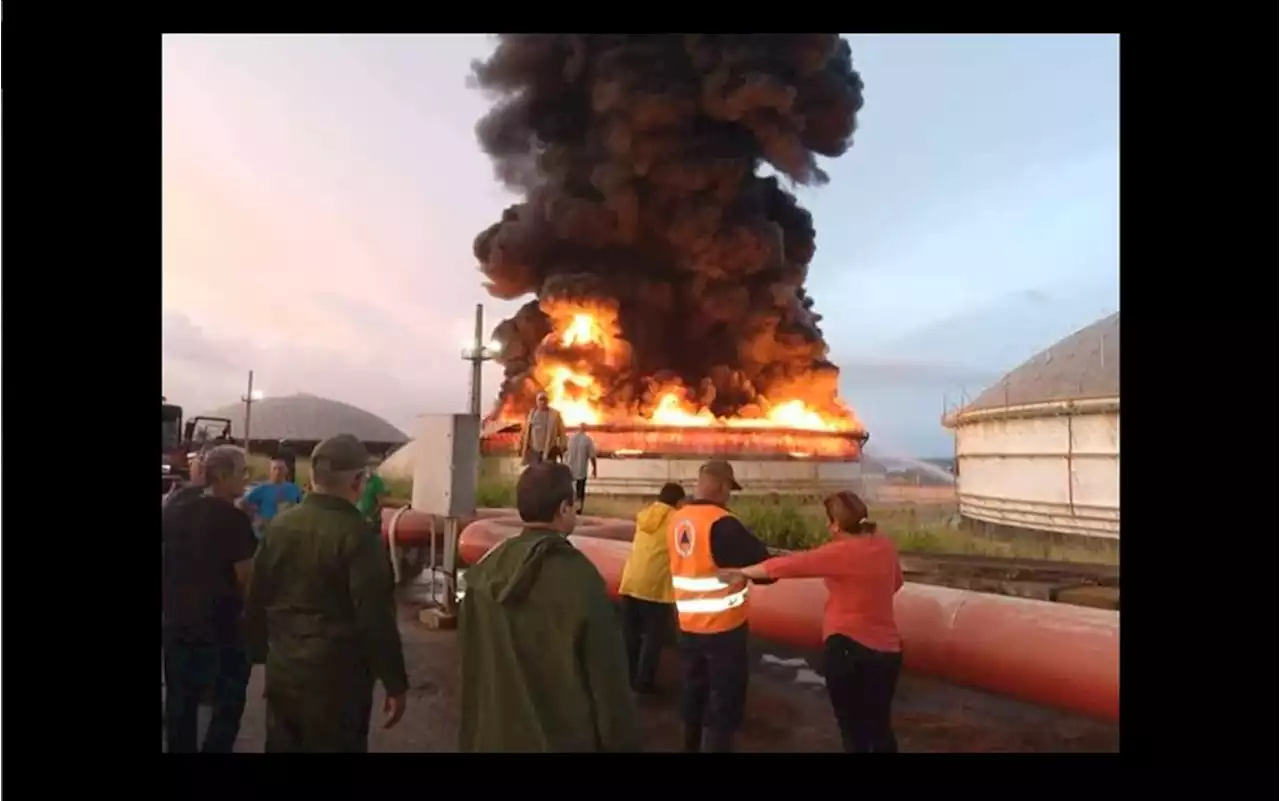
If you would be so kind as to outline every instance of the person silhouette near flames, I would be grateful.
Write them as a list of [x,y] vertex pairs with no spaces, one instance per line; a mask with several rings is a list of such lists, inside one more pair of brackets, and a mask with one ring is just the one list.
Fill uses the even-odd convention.
[[565,424],[559,412],[550,406],[546,392],[539,392],[535,399],[535,407],[530,413],[522,430],[519,450],[523,464],[531,465],[549,461],[557,461],[567,448],[567,438]]

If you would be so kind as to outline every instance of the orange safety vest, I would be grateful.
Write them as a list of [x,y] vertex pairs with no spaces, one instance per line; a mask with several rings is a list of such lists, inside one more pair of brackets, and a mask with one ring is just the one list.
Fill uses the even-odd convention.
[[690,504],[676,511],[669,525],[670,546],[668,550],[670,559],[672,582],[680,629],[686,633],[709,634],[732,630],[746,623],[748,616],[748,589],[746,584],[732,585],[721,581],[717,576],[718,569],[711,554],[710,534],[713,523],[732,514],[723,508],[709,504]]

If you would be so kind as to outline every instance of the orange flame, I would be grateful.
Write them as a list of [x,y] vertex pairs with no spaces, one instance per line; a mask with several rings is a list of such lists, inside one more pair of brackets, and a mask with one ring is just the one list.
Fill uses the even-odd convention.
[[[742,429],[788,429],[840,432],[863,430],[855,414],[835,395],[834,388],[817,381],[794,381],[774,397],[761,397],[734,418],[717,418],[710,410],[689,401],[689,389],[677,383],[654,384],[646,402],[634,408],[616,408],[606,405],[607,388],[597,376],[625,369],[630,363],[630,348],[619,331],[616,310],[601,302],[544,301],[541,308],[551,320],[552,329],[539,352],[533,373],[535,380],[547,394],[551,406],[560,412],[567,426],[615,423],[680,427],[719,427]],[[512,409],[504,408],[502,418],[519,419]]]

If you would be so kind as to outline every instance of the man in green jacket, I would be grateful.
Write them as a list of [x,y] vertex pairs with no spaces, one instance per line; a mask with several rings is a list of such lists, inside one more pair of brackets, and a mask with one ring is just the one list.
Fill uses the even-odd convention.
[[408,683],[399,633],[391,572],[381,539],[356,508],[366,476],[368,454],[359,439],[341,434],[319,444],[312,453],[312,490],[300,503],[275,516],[267,528],[256,557],[246,604],[246,628],[254,662],[265,659],[267,712],[266,752],[366,752],[375,680],[382,683],[385,693],[383,726],[394,727],[404,713]]
[[639,733],[634,701],[628,683],[624,643],[603,579],[591,562],[566,540],[576,523],[572,474],[563,464],[541,463],[526,468],[517,482],[517,507],[526,528],[497,547],[466,572],[466,590],[460,613],[461,667],[461,752],[599,752],[639,750]]

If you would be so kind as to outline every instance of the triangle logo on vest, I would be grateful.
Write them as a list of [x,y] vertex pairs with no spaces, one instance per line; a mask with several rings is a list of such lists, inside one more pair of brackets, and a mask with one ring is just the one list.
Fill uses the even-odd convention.
[[678,554],[683,557],[688,557],[692,554],[694,549],[695,529],[694,525],[688,520],[680,520],[675,529],[675,548]]

